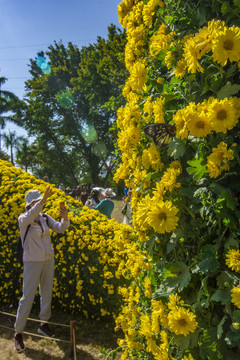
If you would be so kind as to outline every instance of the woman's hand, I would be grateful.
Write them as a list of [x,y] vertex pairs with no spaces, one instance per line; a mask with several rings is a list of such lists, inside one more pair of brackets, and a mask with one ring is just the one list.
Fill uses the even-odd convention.
[[43,197],[40,201],[40,202],[43,206],[49,197],[50,197],[52,190],[49,184],[45,190]]
[[65,222],[68,218],[68,210],[67,210],[64,202],[60,202],[59,215],[59,216],[65,220]]

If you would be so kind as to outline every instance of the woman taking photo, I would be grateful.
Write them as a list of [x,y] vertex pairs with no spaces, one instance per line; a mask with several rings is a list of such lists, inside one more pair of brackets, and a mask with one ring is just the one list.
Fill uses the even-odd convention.
[[[18,352],[22,352],[25,348],[22,335],[24,329],[35,298],[36,291],[39,284],[40,302],[40,311],[39,318],[43,321],[48,321],[51,314],[51,306],[53,286],[54,270],[54,250],[51,243],[49,228],[55,232],[62,233],[67,229],[70,223],[68,216],[68,212],[65,206],[64,202],[60,202],[59,216],[62,218],[60,223],[48,215],[41,213],[44,205],[51,194],[52,190],[49,185],[45,190],[43,197],[38,190],[32,190],[27,193],[25,197],[26,203],[26,211],[19,216],[18,220],[23,247],[23,293],[19,303],[15,325],[16,332],[14,337],[15,349]],[[38,329],[39,334],[50,337],[54,336],[47,323],[42,323]]]

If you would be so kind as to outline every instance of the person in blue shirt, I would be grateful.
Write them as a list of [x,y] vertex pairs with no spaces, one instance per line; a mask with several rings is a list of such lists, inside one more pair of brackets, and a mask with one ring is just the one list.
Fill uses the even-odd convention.
[[100,202],[96,207],[95,205],[94,209],[105,215],[110,219],[111,219],[111,215],[114,208],[114,202],[110,199],[112,198],[116,196],[116,195],[112,190],[111,188],[106,188],[108,189],[103,189],[99,190],[99,198]]
[[124,189],[124,197],[126,198],[128,195],[128,190],[129,190],[127,186],[125,186]]

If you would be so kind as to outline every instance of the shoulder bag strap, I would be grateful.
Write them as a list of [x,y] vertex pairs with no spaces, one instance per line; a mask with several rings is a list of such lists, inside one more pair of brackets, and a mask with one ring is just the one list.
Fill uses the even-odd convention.
[[46,221],[49,228],[49,219],[47,214],[43,213],[43,215],[42,213],[43,217],[47,218],[46,219]]
[[23,246],[29,229],[31,225],[30,223],[27,227],[23,240]]

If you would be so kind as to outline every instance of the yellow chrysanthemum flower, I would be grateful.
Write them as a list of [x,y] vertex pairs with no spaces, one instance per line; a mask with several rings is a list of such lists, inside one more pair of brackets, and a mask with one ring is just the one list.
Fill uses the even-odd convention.
[[146,78],[147,73],[147,69],[145,65],[142,61],[138,60],[134,63],[134,64],[131,70],[130,79],[129,77],[130,84],[132,89],[138,92],[143,90],[144,85]]
[[161,170],[164,166],[164,165],[161,160],[161,156],[160,153],[157,148],[153,143],[148,149],[144,149],[142,157],[142,164],[144,167],[144,168],[148,170],[151,166],[154,170],[160,169]]
[[[137,29],[136,24],[141,24],[142,20],[142,16],[143,6],[142,2],[138,2],[137,5],[135,0],[135,4],[131,9],[131,10],[127,16],[127,17],[124,22],[126,26],[127,30],[127,36],[129,31],[130,30],[134,30],[136,27]],[[129,35],[127,38],[129,39]]]
[[216,147],[218,148],[213,148],[212,154],[209,155],[207,159],[207,171],[209,174],[210,178],[215,178],[220,175],[223,171],[228,171],[230,167],[229,165],[229,161],[234,159],[233,153],[232,149],[227,150],[227,144],[223,142],[222,142]]
[[182,59],[178,61],[174,70],[174,73],[177,78],[181,78],[185,75],[187,67],[187,63],[185,59]]
[[180,175],[182,172],[182,167],[181,163],[177,160],[176,160],[172,162],[169,166],[170,169],[174,169],[176,171],[177,175]]
[[143,167],[147,170],[150,168],[151,164],[150,165],[149,151],[148,149],[144,149],[142,156],[142,163]]
[[[159,320],[162,326],[167,326],[168,322],[167,313],[167,309],[165,305],[160,301],[153,300],[151,301],[152,307],[152,326],[156,331],[158,320]],[[153,332],[155,332],[154,330]]]
[[190,115],[189,113],[187,126],[190,133],[190,134],[196,137],[204,137],[208,135],[211,131],[212,130],[211,123],[208,117],[206,117],[204,113],[201,113],[199,114],[195,112]]
[[182,335],[186,336],[191,332],[192,334],[195,330],[197,326],[196,316],[191,312],[187,309],[180,307],[174,309],[174,310],[169,312],[168,319],[168,326],[169,330],[173,332],[177,335]]
[[213,41],[213,48],[212,46],[213,56],[212,54],[214,61],[215,61],[219,63],[223,66],[227,65],[228,58],[232,63],[233,61],[238,62],[240,59],[240,28],[235,26],[233,26],[229,28],[225,27],[223,31],[217,34],[217,35]]
[[173,67],[173,62],[175,61],[175,57],[174,52],[170,51],[167,51],[167,53],[165,57],[165,60],[167,68],[170,69]]
[[240,310],[240,288],[238,287],[233,287],[231,291],[232,301],[232,303],[238,307]]
[[130,151],[130,147],[138,144],[140,140],[140,134],[138,130],[135,126],[130,126],[124,131],[118,133],[118,144],[121,150],[127,153]]
[[147,215],[152,204],[152,199],[151,201],[150,195],[147,195],[142,201],[138,203],[136,211],[134,215],[135,217],[136,223],[137,223],[139,227],[143,227],[145,229],[149,228],[149,225],[147,219]]
[[165,81],[164,78],[160,77],[157,78],[157,83],[163,85]]
[[134,0],[123,0],[118,6],[118,11],[119,21],[121,25],[125,28],[127,24],[127,20],[126,17],[130,11],[134,3]]
[[150,54],[153,58],[157,56],[161,50],[167,51],[166,50],[168,49],[169,45],[169,43],[172,39],[173,34],[165,34],[166,27],[161,26],[157,34],[152,36],[151,40],[150,38],[150,43],[149,48]]
[[172,119],[175,124],[176,128],[176,137],[178,137],[182,139],[184,139],[188,137],[188,126],[187,128],[188,115],[186,109],[180,109],[173,115],[173,119]]
[[240,271],[240,254],[239,250],[237,250],[233,249],[229,251],[226,256],[227,260],[226,261],[226,265],[232,270],[238,272]]
[[152,27],[152,20],[155,13],[155,10],[158,5],[161,5],[159,6],[163,7],[163,2],[158,0],[151,0],[146,4],[144,5],[143,10],[143,20],[146,26],[150,28]]
[[144,112],[143,117],[148,124],[151,120],[152,115],[153,111],[153,103],[151,97],[148,97],[145,102],[143,106],[143,110]]
[[184,356],[181,360],[194,360],[194,359],[191,354],[186,355],[188,356]]
[[165,100],[165,99],[161,97],[157,99],[156,99],[153,105],[153,111],[155,119],[155,123],[164,123],[164,114],[163,107]]
[[214,162],[209,159],[208,159],[207,166],[207,173],[208,171],[209,175],[211,178],[215,178],[219,176],[222,172],[222,171],[219,166],[217,166]]
[[163,175],[161,179],[161,182],[165,189],[171,191],[173,191],[174,188],[178,188],[182,185],[180,183],[176,182],[177,176],[179,175],[178,171],[174,171],[176,170],[174,169],[169,168]]
[[197,71],[202,72],[204,72],[204,70],[202,66],[200,65],[198,61],[200,57],[199,51],[196,50],[196,44],[194,40],[194,37],[187,39],[184,45],[184,53],[183,58],[186,60],[188,72],[191,73],[196,73]]
[[168,201],[164,202],[162,201],[158,203],[151,206],[147,215],[147,220],[152,228],[157,232],[160,233],[170,232],[176,228],[179,218],[175,215],[179,212],[178,211],[177,207],[173,206],[171,201]]
[[169,303],[167,305],[169,309],[173,311],[178,308],[178,304],[184,304],[184,301],[182,300],[181,299],[178,295],[179,294],[170,294],[169,297]]
[[141,323],[139,331],[142,335],[146,337],[146,339],[150,339],[152,337],[151,332],[151,322],[149,317],[147,313],[145,311],[142,315],[141,313],[140,319]]
[[216,99],[210,103],[209,108],[207,115],[210,120],[212,127],[213,131],[225,133],[229,130],[230,130],[237,124],[238,118],[235,110],[234,103],[231,99],[224,99],[219,101]]
[[152,286],[151,281],[149,277],[145,277],[143,284],[145,291],[145,296],[149,298],[152,298]]

